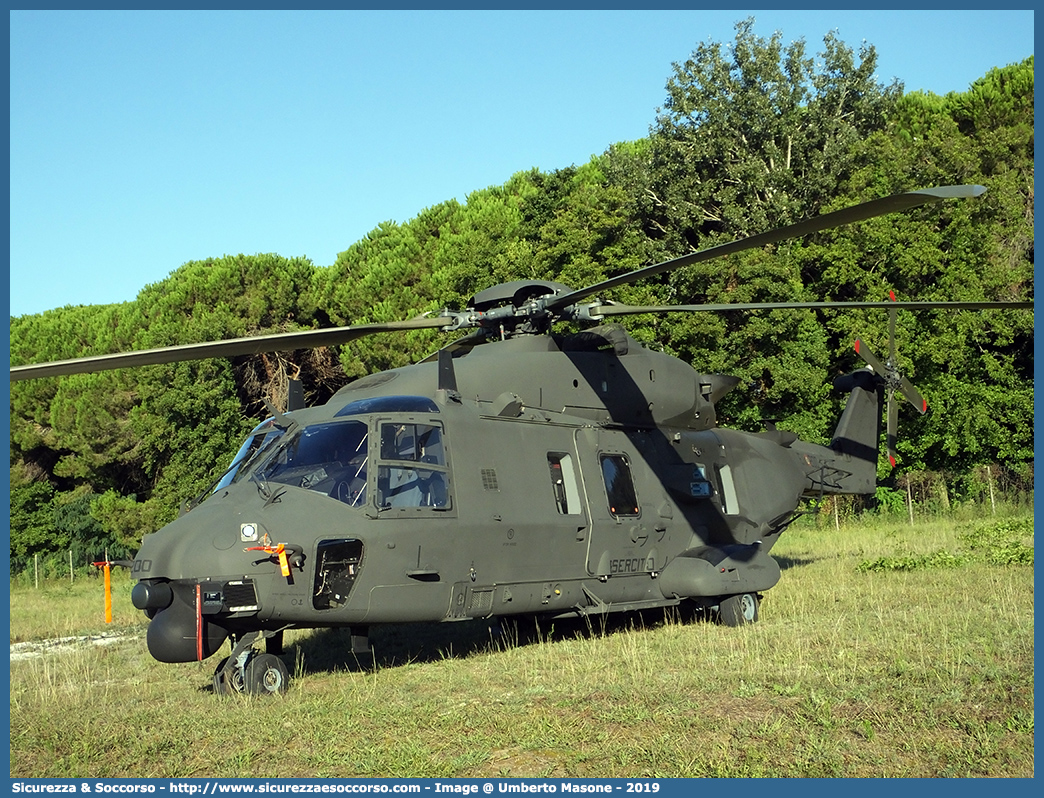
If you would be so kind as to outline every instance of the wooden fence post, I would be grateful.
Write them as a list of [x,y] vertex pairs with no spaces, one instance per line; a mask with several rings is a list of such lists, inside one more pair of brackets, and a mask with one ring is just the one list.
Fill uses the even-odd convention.
[[912,527],[914,524],[914,520],[912,500],[911,481],[908,474],[906,478],[907,495],[907,499],[909,518]]
[[991,503],[992,515],[996,515],[996,511],[995,498],[992,479],[992,465],[987,466],[987,478]]

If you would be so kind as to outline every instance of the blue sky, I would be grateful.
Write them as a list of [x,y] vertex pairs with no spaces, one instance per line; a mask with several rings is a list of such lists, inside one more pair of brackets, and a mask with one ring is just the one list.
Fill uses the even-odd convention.
[[1033,11],[622,11],[291,12],[10,12],[10,313],[20,315],[68,305],[128,301],[187,261],[229,254],[267,252],[306,257],[323,267],[384,220],[406,221],[428,206],[506,181],[513,173],[534,167],[547,171],[585,162],[613,143],[645,137],[663,100],[672,62],[683,61],[701,41],[731,42],[736,21],[753,15],[758,36],[782,31],[784,43],[801,37],[815,53],[831,28],[856,50],[864,39],[879,51],[879,81],[901,80],[907,90],[962,91],[991,68],[1021,61],[1033,53]]

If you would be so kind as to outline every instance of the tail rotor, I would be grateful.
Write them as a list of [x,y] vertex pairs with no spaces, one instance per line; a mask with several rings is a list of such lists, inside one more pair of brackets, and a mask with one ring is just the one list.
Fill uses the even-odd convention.
[[[927,402],[912,384],[899,371],[896,355],[895,332],[896,309],[889,308],[889,357],[883,363],[860,338],[855,340],[855,350],[878,376],[882,379],[887,390],[887,447],[890,464],[894,468],[896,464],[896,453],[898,410],[894,397],[897,390],[921,415],[927,411]],[[892,302],[897,301],[894,292],[890,291],[889,296]]]

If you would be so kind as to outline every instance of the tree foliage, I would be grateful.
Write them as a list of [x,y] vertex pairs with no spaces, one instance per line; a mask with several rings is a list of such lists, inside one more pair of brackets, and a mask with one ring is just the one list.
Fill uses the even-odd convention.
[[[423,210],[407,223],[383,222],[326,266],[270,254],[228,256],[187,263],[125,304],[70,307],[11,319],[11,360],[16,364],[313,327],[395,320],[467,305],[474,293],[510,279],[551,279],[577,288],[662,260],[868,199],[930,185],[982,183],[989,191],[976,201],[944,203],[681,269],[613,291],[606,297],[631,304],[882,299],[894,288],[903,299],[1017,300],[1033,295],[1033,60],[992,70],[965,92],[940,96],[876,82],[876,50],[866,43],[856,52],[830,32],[814,55],[802,40],[784,45],[781,33],[759,38],[746,19],[729,45],[705,41],[671,70],[664,103],[644,140],[615,143],[584,165],[516,173],[505,182]],[[417,361],[446,340],[430,330],[372,337],[341,348],[186,363],[15,383],[11,391],[11,552],[16,561],[69,547],[133,551],[142,535],[175,516],[179,502],[202,489],[234,452],[243,433],[265,414],[264,399],[284,405],[288,377],[301,376],[310,402],[321,402],[348,379]],[[992,462],[1024,474],[1032,470],[1032,313],[1022,312],[902,313],[895,326],[900,362],[930,402],[928,416],[901,415],[900,454],[905,468],[939,472],[958,482]],[[857,335],[887,354],[887,315],[882,312],[764,312],[637,316],[625,322],[633,335],[706,371],[737,374],[743,383],[719,404],[719,421],[755,431],[770,417],[810,440],[828,441],[841,406],[828,388],[834,376],[861,366],[850,346]]]
[[706,246],[707,238],[722,232],[731,238],[749,235],[813,215],[835,195],[853,167],[853,145],[882,126],[901,91],[899,85],[883,86],[875,82],[876,50],[865,44],[857,55],[832,32],[826,35],[818,59],[807,53],[804,39],[783,46],[781,31],[766,39],[753,34],[753,18],[736,24],[736,40],[729,45],[702,42],[687,60],[673,65],[674,74],[667,82],[668,97],[653,130],[652,184],[648,212],[653,225],[673,253]]

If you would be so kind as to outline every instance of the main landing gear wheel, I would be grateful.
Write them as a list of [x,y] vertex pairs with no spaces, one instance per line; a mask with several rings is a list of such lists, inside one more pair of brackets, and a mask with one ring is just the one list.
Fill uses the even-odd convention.
[[271,654],[264,653],[254,656],[248,663],[245,670],[245,681],[248,693],[266,695],[282,694],[287,691],[289,679],[288,669],[281,659]]
[[728,597],[720,601],[718,614],[720,622],[724,625],[732,627],[753,623],[758,619],[758,599],[756,594],[745,593]]

